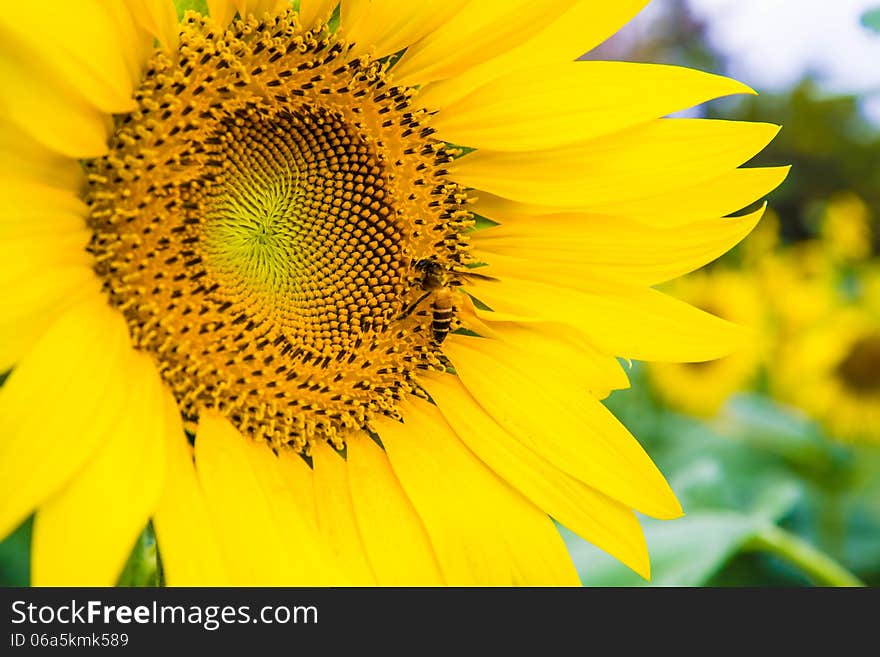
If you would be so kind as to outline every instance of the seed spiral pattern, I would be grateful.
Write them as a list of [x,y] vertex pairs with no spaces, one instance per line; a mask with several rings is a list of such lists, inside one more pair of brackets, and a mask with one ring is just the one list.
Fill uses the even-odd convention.
[[368,427],[373,413],[397,416],[396,403],[405,393],[419,393],[415,372],[444,366],[424,312],[401,319],[401,311],[422,294],[415,263],[431,258],[450,272],[468,263],[466,232],[472,224],[466,192],[448,178],[446,169],[454,154],[431,136],[428,113],[414,105],[414,90],[391,85],[387,63],[346,56],[350,47],[323,24],[303,30],[294,11],[275,14],[238,20],[222,34],[205,18],[190,11],[184,19],[178,52],[156,54],[135,97],[139,109],[118,119],[109,155],[84,163],[90,184],[85,195],[93,237],[88,248],[112,304],[124,313],[135,348],[150,352],[188,419],[195,421],[206,408],[222,412],[246,435],[308,454],[310,442],[324,439],[341,449],[346,431]]

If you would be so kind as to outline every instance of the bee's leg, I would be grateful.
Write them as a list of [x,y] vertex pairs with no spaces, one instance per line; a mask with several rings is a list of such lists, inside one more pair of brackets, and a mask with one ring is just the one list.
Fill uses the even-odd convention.
[[407,307],[397,318],[399,320],[404,319],[413,313],[416,307],[422,303],[431,293],[429,291],[424,294],[418,299]]

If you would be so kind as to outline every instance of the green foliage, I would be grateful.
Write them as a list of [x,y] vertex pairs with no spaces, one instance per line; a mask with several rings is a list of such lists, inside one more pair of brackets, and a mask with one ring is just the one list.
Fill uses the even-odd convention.
[[184,14],[188,10],[192,10],[205,16],[209,15],[209,13],[206,0],[174,0],[174,3],[177,14],[178,20],[181,20]]
[[877,480],[880,452],[863,450],[830,442],[813,423],[759,395],[742,395],[732,400],[719,417],[708,423],[665,410],[652,399],[640,366],[632,370],[633,388],[613,394],[607,404],[641,441],[666,476],[684,508],[686,517],[671,521],[641,518],[651,558],[652,578],[649,583],[601,551],[563,529],[563,533],[585,586],[809,585],[816,582],[804,574],[804,563],[792,566],[776,556],[745,554],[765,547],[774,527],[786,528],[789,539],[821,560],[837,560],[866,581],[877,581],[880,564],[880,484]]
[[161,565],[154,533],[151,524],[148,524],[137,540],[117,584],[124,587],[151,587],[160,586],[162,582]]
[[[727,511],[696,512],[671,523],[645,522],[645,533],[650,552],[653,573],[650,586],[699,586],[715,574],[746,540],[760,529],[763,521],[745,514]],[[572,556],[579,568],[579,575],[586,586],[644,586],[649,583],[615,560],[565,531],[564,536],[568,539]]]
[[880,32],[880,7],[864,12],[861,18],[861,23],[866,27],[875,31]]
[[30,560],[30,545],[32,525],[32,519],[30,518],[0,543],[0,586],[10,586],[21,587],[29,585]]

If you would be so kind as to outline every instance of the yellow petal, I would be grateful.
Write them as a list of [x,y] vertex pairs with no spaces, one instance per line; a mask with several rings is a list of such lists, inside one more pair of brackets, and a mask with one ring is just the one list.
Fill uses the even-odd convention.
[[319,528],[327,544],[354,585],[365,586],[376,585],[377,578],[368,558],[365,546],[356,519],[348,479],[347,465],[342,456],[338,454],[325,442],[320,440],[312,445],[312,456],[314,471],[315,501],[317,509]]
[[764,212],[764,207],[757,211],[741,217],[706,220],[690,223],[679,227],[661,228],[643,224],[621,217],[581,216],[569,214],[544,216],[537,220],[507,224],[474,233],[473,238],[475,259],[491,263],[496,272],[551,282],[566,279],[591,276],[652,285],[672,279],[697,269],[723,255],[746,237],[757,224]]
[[53,221],[60,215],[74,215],[80,218],[77,229],[82,228],[87,211],[86,204],[71,190],[63,189],[32,181],[19,181],[12,178],[15,185],[0,187],[0,230],[7,230],[12,226],[35,223],[48,219]]
[[[37,10],[28,3],[6,3],[0,17],[0,57],[5,59],[14,51],[18,58],[25,58],[30,68],[44,70],[50,77],[67,83],[96,108],[105,112],[119,113],[132,111],[135,107],[132,94],[135,83],[127,66],[124,52],[132,46],[122,41],[113,16],[98,0],[79,0],[75,3],[58,0],[48,0]],[[15,102],[16,96],[3,94],[4,101]]]
[[324,21],[328,20],[339,0],[300,0],[299,13],[300,19],[302,26],[308,29],[315,25],[320,21]]
[[408,0],[344,0],[341,4],[340,25],[348,41],[355,44],[349,54],[371,53],[375,59],[397,52],[429,34],[442,25],[465,5],[467,0],[424,0],[415,3]]
[[77,90],[73,83],[32,61],[25,51],[13,48],[7,52],[0,52],[0,105],[7,120],[47,148],[72,158],[88,158],[101,156],[107,152],[107,140],[112,124],[110,115],[99,109]]
[[119,40],[127,45],[119,54],[124,58],[125,64],[131,78],[136,88],[142,79],[148,59],[153,55],[156,38],[136,20],[132,12],[131,3],[125,2],[103,2],[104,8],[113,21],[115,31]]
[[579,585],[578,579],[564,545],[550,518],[501,480],[466,448],[444,420],[437,408],[419,399],[401,402],[400,408],[406,423],[382,417],[375,422],[395,474],[423,520],[447,583],[453,585]]
[[526,447],[491,418],[453,375],[430,374],[419,379],[437,404],[446,420],[462,440],[481,460],[543,510],[565,526],[615,557],[646,578],[650,577],[649,559],[644,537],[636,517],[632,510],[566,474]]
[[520,70],[533,66],[573,61],[616,32],[647,4],[648,0],[619,0],[601,4],[588,0],[578,0],[563,13],[554,18],[545,28],[536,32],[521,43],[497,56],[475,65],[455,77],[429,84],[420,91],[419,100],[428,107],[442,108],[466,95],[484,83],[510,71]]
[[233,580],[242,585],[255,586],[301,586],[339,584],[339,579],[329,554],[278,475],[276,458],[267,445],[255,442],[242,436],[225,418],[212,413],[205,413],[200,418],[195,447],[196,468],[214,526],[217,527],[225,561],[229,566]]
[[351,496],[360,534],[374,572],[380,585],[407,586],[431,586],[444,584],[438,564],[423,524],[394,474],[383,450],[366,436],[357,436],[347,440],[347,470]]
[[0,176],[8,186],[16,186],[19,182],[30,183],[38,183],[52,187],[76,192],[84,187],[85,181],[81,166],[77,161],[48,149],[19,129],[4,120],[0,120],[0,151],[5,155],[0,162]]
[[160,496],[165,475],[164,442],[163,386],[150,356],[139,352],[131,354],[125,376],[113,383],[127,389],[127,402],[121,419],[110,436],[66,487],[41,506],[35,517],[32,541],[32,583],[36,586],[112,586],[117,580],[136,540],[148,521]]
[[511,151],[548,149],[597,138],[725,95],[754,92],[743,84],[730,79],[682,67],[621,62],[579,61],[517,70],[485,84],[456,102],[442,104],[442,110],[431,122],[441,140],[474,148]]
[[136,21],[141,27],[158,40],[165,49],[172,52],[177,50],[179,38],[179,26],[173,0],[130,0],[129,8]]
[[316,516],[316,504],[314,494],[314,476],[312,471],[299,455],[289,450],[280,450],[278,456],[264,445],[248,441],[247,447],[252,469],[274,513],[278,526],[282,528],[282,537],[287,544],[295,546],[297,559],[301,562],[297,568],[296,575],[297,581],[326,586],[348,584],[344,571],[332,557],[332,549],[322,539]]
[[191,447],[185,435],[178,406],[172,395],[166,390],[163,394],[165,419],[164,432],[166,467],[165,485],[153,516],[153,524],[159,548],[165,582],[168,586],[227,586],[235,584],[223,560],[216,528],[210,516],[204,494],[196,475]]
[[494,312],[476,311],[476,315],[489,332],[486,336],[499,340],[513,348],[526,350],[557,373],[556,377],[560,384],[587,390],[597,398],[604,398],[613,390],[629,388],[629,380],[619,361],[613,356],[603,353],[590,344],[580,331],[566,324],[541,321],[525,322],[513,321]]
[[[475,296],[499,312],[520,316],[542,318],[549,321],[564,321],[576,327],[588,337],[589,341],[605,353],[629,359],[681,362],[711,360],[728,354],[740,347],[749,337],[745,330],[652,289],[629,286],[624,284],[583,280],[552,284],[519,278],[505,277],[501,282],[481,285],[474,291]],[[484,270],[491,274],[492,266]]]
[[43,239],[56,239],[68,235],[81,232],[83,225],[83,217],[77,214],[64,212],[54,212],[47,208],[43,212],[38,208],[32,208],[31,216],[17,215],[11,215],[0,208],[0,240],[19,240],[25,238],[38,240]]
[[282,5],[289,4],[289,0],[230,0],[240,16],[245,17],[252,15],[259,19],[267,12],[273,12],[282,7]]
[[778,132],[779,127],[767,124],[697,119],[659,119],[623,132],[567,147],[526,153],[515,153],[478,150],[458,159],[450,170],[452,177],[462,184],[513,200],[556,207],[594,208],[612,200],[616,202],[653,196],[715,178],[739,166],[766,146]]
[[511,49],[546,26],[572,5],[574,0],[548,0],[538,3],[527,0],[510,0],[504,3],[492,2],[471,2],[431,33],[409,47],[404,55],[393,69],[395,83],[406,85],[422,84],[459,74],[468,68]]
[[102,295],[93,294],[73,307],[56,321],[34,346],[26,358],[13,372],[0,390],[0,498],[0,536],[4,536],[73,476],[99,446],[112,437],[125,412],[125,383],[128,379],[132,352],[125,323],[120,314],[110,308]]
[[217,26],[223,28],[229,25],[233,20],[236,13],[236,9],[231,0],[206,0],[208,11],[211,18]]
[[90,231],[83,225],[78,231],[55,235],[45,235],[40,238],[27,237],[4,240],[0,246],[0,285],[7,286],[19,278],[38,273],[45,268],[82,265],[87,266],[92,264],[93,258],[85,249],[91,237]]
[[790,170],[790,166],[779,167],[735,169],[710,180],[648,198],[617,201],[610,200],[606,203],[594,205],[597,212],[622,216],[630,216],[644,222],[660,226],[678,226],[708,217],[728,215],[764,197],[784,181]]
[[[585,390],[558,376],[558,366],[543,359],[545,350],[516,348],[498,340],[452,335],[444,345],[444,352],[449,356],[462,382],[485,410],[515,438],[559,469],[628,507],[654,517],[673,518],[681,515],[681,508],[664,478],[640,445],[619,421],[597,400]],[[577,369],[578,359],[573,352],[570,367]]]
[[[319,536],[321,531],[318,526],[317,509],[315,498],[315,488],[313,470],[306,465],[301,456],[294,452],[282,450],[272,462],[273,471],[272,476],[277,480],[283,481],[303,522],[309,525],[310,530]],[[334,569],[334,574],[341,577],[341,573]]]
[[99,297],[100,283],[90,267],[79,266],[60,268],[56,267],[40,270],[8,287],[4,293],[3,313],[0,317],[0,372],[7,370],[25,357],[31,348],[55,320],[70,307],[87,297]]
[[710,180],[649,197],[620,201],[610,198],[600,203],[594,203],[592,209],[574,207],[561,209],[544,205],[523,203],[507,199],[485,192],[480,192],[476,201],[470,208],[476,213],[502,223],[539,220],[544,216],[564,213],[582,214],[588,211],[597,214],[627,217],[639,222],[660,227],[679,226],[712,217],[727,216],[763,197],[778,186],[786,177],[791,167],[772,167],[768,168],[741,168],[730,171]]

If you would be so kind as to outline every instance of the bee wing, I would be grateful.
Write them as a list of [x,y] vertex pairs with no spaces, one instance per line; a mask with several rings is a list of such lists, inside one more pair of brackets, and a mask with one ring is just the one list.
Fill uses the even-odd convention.
[[490,276],[483,274],[477,273],[473,271],[459,271],[454,271],[454,275],[464,280],[473,280],[494,281],[496,282],[500,280],[495,277]]

